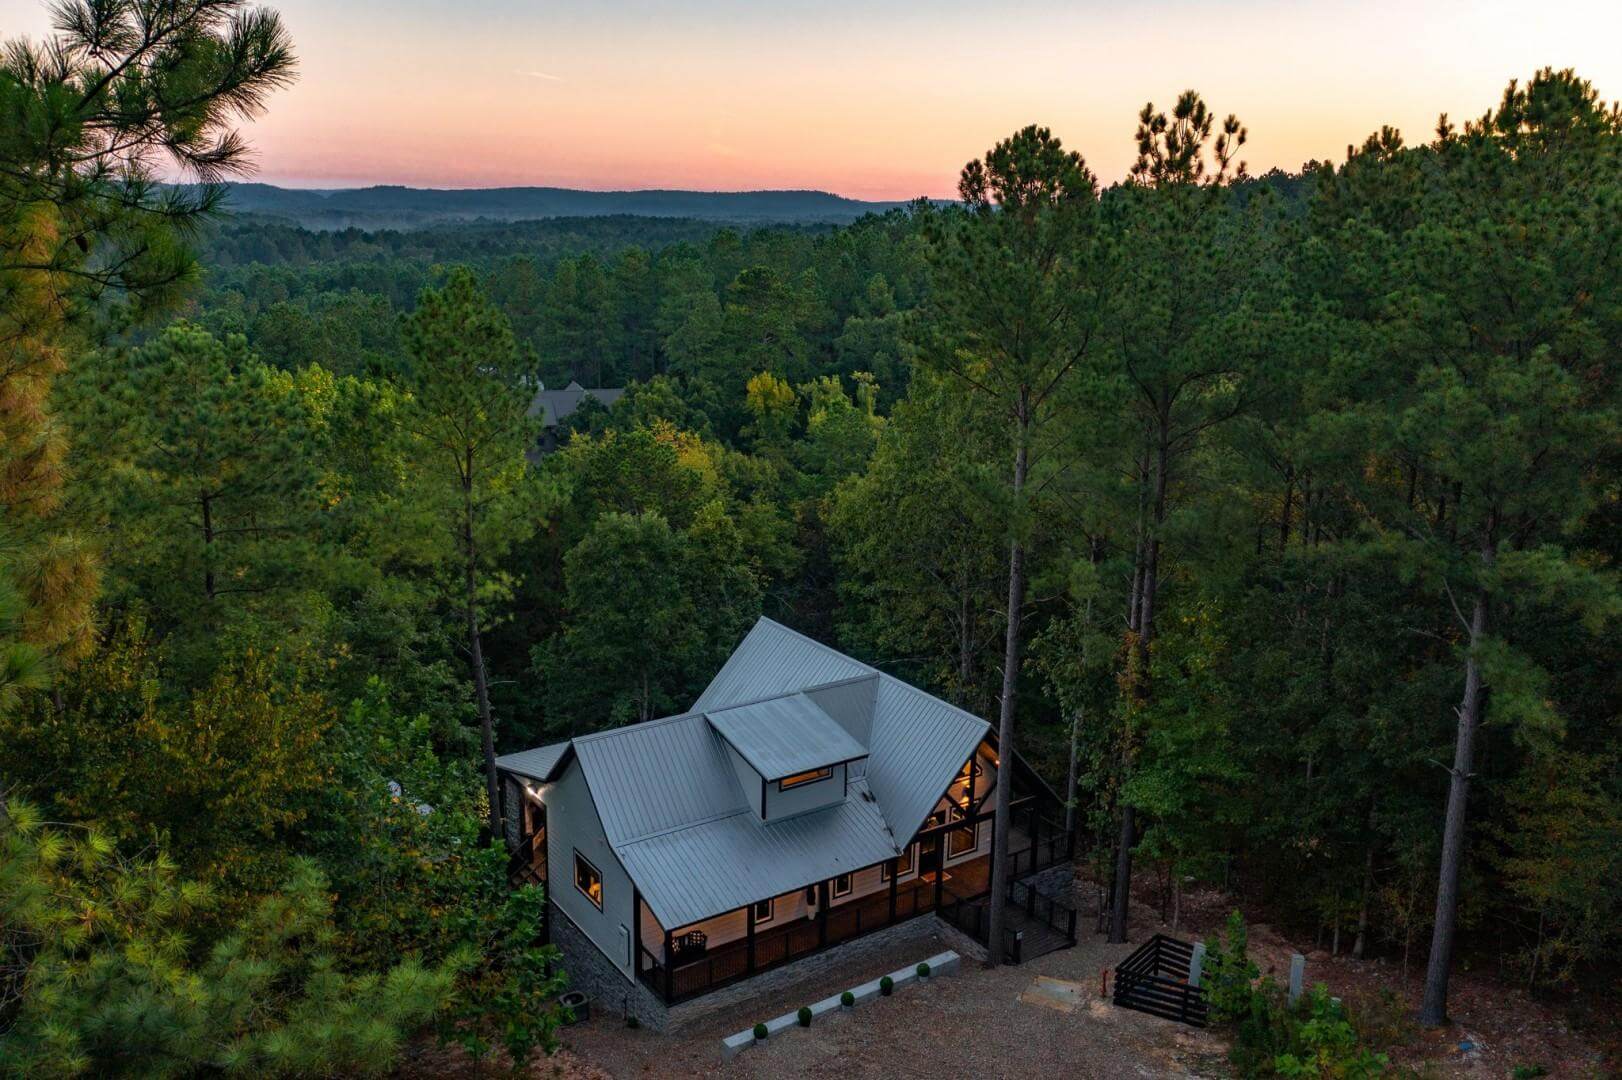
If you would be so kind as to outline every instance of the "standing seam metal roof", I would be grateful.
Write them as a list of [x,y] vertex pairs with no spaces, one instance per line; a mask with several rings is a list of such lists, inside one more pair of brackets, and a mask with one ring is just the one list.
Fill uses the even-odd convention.
[[[543,763],[547,774],[566,765],[565,751],[572,745],[614,851],[663,926],[673,929],[899,855],[898,840],[911,839],[990,726],[985,721],[763,617],[740,644],[688,714],[592,734],[503,758],[498,764],[524,775]],[[781,821],[760,822],[753,798],[742,791],[727,754],[726,730],[744,733],[764,770],[777,770],[811,744],[819,757],[838,744],[866,751],[865,776],[851,772],[844,801]],[[852,732],[867,727],[865,746]]]
[[803,692],[706,714],[711,725],[763,778],[769,781],[867,756],[867,749]]

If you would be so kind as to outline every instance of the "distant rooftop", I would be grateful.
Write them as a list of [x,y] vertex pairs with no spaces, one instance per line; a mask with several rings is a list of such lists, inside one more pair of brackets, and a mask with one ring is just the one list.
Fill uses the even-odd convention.
[[579,408],[587,396],[597,399],[606,407],[611,407],[625,392],[624,388],[587,388],[572,380],[563,390],[550,390],[543,388],[537,392],[527,411],[528,416],[540,417],[543,427],[549,428],[556,427]]

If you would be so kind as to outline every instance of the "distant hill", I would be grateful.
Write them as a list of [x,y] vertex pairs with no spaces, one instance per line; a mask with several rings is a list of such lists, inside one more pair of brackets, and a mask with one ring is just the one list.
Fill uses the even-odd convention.
[[671,190],[601,192],[556,188],[424,189],[395,186],[326,190],[287,189],[260,183],[229,184],[228,207],[235,212],[277,218],[312,229],[407,229],[468,220],[511,221],[552,218],[621,215],[688,219],[731,224],[845,224],[869,213],[881,213],[904,203],[860,201],[818,191],[703,192]]

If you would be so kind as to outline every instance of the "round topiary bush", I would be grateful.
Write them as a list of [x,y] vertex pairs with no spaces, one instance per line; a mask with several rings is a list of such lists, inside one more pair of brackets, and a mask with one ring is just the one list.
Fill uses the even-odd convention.
[[894,983],[892,978],[887,975],[881,978],[879,986],[881,994],[885,996],[890,996],[894,988]]
[[802,1006],[797,1013],[799,1025],[803,1027],[809,1027],[812,1020],[812,1013],[809,1007]]
[[769,1033],[765,1023],[757,1023],[753,1029],[753,1035],[756,1040],[764,1040],[768,1038]]
[[855,997],[853,993],[847,990],[841,994],[840,1002],[843,1007],[848,1008],[853,1007],[855,1003]]
[[916,972],[922,978],[928,978],[931,972],[930,965],[926,962],[922,962],[917,965]]

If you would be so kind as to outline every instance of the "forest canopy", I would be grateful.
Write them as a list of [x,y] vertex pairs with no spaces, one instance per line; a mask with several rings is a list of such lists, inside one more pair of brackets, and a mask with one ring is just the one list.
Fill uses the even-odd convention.
[[[0,213],[0,634],[0,1063],[10,1070],[329,1073],[382,1068],[426,1027],[477,1052],[554,1046],[555,951],[538,946],[539,889],[509,889],[493,755],[686,709],[755,618],[767,614],[984,716],[1067,798],[1111,929],[1124,934],[1134,873],[1165,882],[1165,904],[1205,883],[1352,952],[1430,964],[1422,1019],[1440,1024],[1456,957],[1492,953],[1532,989],[1613,991],[1622,899],[1622,600],[1616,573],[1622,535],[1622,114],[1573,72],[1539,71],[1479,117],[1413,142],[1386,128],[1336,162],[1248,177],[1243,126],[1189,92],[1136,118],[1137,168],[1109,184],[1047,128],[1016,131],[964,168],[960,202],[891,209],[844,226],[735,228],[688,220],[609,217],[332,233],[221,217],[211,182],[242,163],[233,122],[258,110],[293,73],[291,46],[274,15],[193,0],[164,8],[184,48],[117,5],[65,4],[60,52],[12,50],[1,65]],[[544,454],[533,394],[573,382],[627,392],[580,408]],[[189,169],[201,186],[158,185],[158,167]]]

